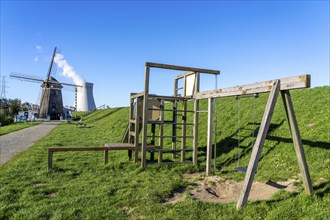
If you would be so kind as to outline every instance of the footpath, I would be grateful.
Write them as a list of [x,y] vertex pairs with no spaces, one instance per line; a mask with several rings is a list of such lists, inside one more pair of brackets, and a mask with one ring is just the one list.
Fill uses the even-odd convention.
[[36,142],[45,136],[61,122],[44,122],[44,123],[17,131],[4,135],[0,136],[0,165],[2,165],[21,152],[26,150]]

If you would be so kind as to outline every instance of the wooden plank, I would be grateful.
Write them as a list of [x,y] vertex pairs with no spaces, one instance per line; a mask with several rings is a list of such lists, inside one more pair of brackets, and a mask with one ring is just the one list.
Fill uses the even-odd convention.
[[189,71],[201,73],[212,74],[220,74],[220,71],[216,70],[212,70],[199,68],[195,68],[182,66],[173,65],[163,64],[147,62],[145,63],[146,67],[160,68],[165,69],[177,70],[182,71]]
[[[159,143],[160,149],[164,149],[163,148],[164,142],[164,137],[163,139],[164,133],[164,112],[165,104],[164,100],[161,100],[161,102],[160,107],[162,111],[160,113],[160,122],[162,122],[163,123],[159,124]],[[158,161],[159,163],[162,162],[163,155],[163,151],[161,150],[160,150],[158,156]]]
[[[227,97],[231,96],[246,95],[258,93],[263,93],[271,91],[274,80],[268,80],[270,81],[259,82],[245,85],[226,88],[207,91],[200,92],[196,94],[195,98],[197,99],[216,98]],[[280,79],[280,91],[288,90],[306,88],[310,88],[310,75],[303,75],[299,76],[296,76],[285,78]]]
[[143,97],[144,93],[142,92],[138,93],[131,93],[130,98],[132,99],[136,98]]
[[210,175],[211,174],[212,158],[212,146],[213,146],[212,142],[213,124],[213,98],[209,98],[208,101],[208,121],[207,138],[207,146],[206,163],[206,175]]
[[169,96],[161,95],[149,94],[149,99],[164,99],[162,100],[171,102],[175,101],[179,101],[190,100],[192,99],[190,98],[175,96]]
[[251,156],[247,170],[241,194],[238,200],[237,205],[237,209],[242,209],[247,203],[249,195],[252,185],[255,173],[257,169],[258,164],[264,143],[269,127],[275,106],[278,95],[280,88],[280,80],[275,80],[267,102],[265,110],[256,139],[255,143],[253,147]]
[[146,64],[145,73],[145,80],[144,89],[143,104],[143,108],[142,127],[142,136],[141,163],[141,167],[144,169],[146,166],[146,155],[147,137],[147,127],[148,113],[148,109],[149,83],[150,68]]
[[[198,146],[198,130],[199,112],[198,114],[199,108],[199,100],[195,99],[194,102],[194,112],[193,125],[194,123],[193,132],[193,161],[194,165],[197,165],[198,160],[197,162]],[[198,73],[196,73],[195,88],[195,93],[196,95],[199,91],[200,87],[200,74]]]
[[135,148],[133,144],[123,143],[114,143],[110,144],[107,144],[103,147],[66,147],[62,147],[48,148],[48,151],[51,152],[58,152],[77,151],[95,151],[114,150],[134,150]]
[[311,180],[310,175],[305,156],[301,138],[293,106],[290,93],[287,89],[287,91],[282,91],[281,93],[286,113],[293,142],[297,158],[300,170],[302,177],[305,190],[309,195],[312,195],[313,193],[312,181]]

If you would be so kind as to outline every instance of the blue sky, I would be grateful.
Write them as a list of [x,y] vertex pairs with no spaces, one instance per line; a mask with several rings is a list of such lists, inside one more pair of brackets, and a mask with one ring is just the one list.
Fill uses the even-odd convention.
[[[129,106],[129,92],[142,92],[144,84],[144,63],[147,61],[220,70],[221,74],[218,78],[218,88],[251,83],[308,73],[312,75],[312,87],[329,85],[329,1],[179,1],[68,1],[1,1],[1,75],[8,76],[12,71],[42,77],[46,76],[50,57],[55,46],[59,47],[66,60],[86,81],[94,83],[94,98],[97,106],[105,104],[111,107]],[[41,88],[38,84],[20,81],[7,77],[6,98],[19,98],[23,101],[36,102]],[[156,70],[152,74],[151,92],[167,95],[172,92],[173,78],[177,73]],[[73,105],[74,92],[63,91],[64,104]],[[215,87],[214,79],[205,78],[204,88],[208,90]],[[73,82],[59,75],[60,69],[55,77],[61,82]]]

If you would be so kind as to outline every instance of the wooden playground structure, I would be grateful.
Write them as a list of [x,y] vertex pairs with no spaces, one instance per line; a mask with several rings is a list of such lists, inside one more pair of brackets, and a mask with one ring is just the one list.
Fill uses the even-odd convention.
[[[219,75],[221,71],[146,62],[145,67],[144,92],[130,94],[130,101],[129,124],[122,141],[123,143],[108,144],[102,147],[61,147],[48,149],[48,168],[52,169],[52,158],[54,152],[80,151],[104,151],[104,162],[108,163],[108,150],[127,150],[130,160],[134,156],[134,161],[138,163],[140,154],[141,168],[147,168],[147,152],[150,152],[150,162],[154,161],[154,154],[158,153],[158,163],[190,163],[197,164],[198,140],[198,121],[200,112],[207,112],[208,117],[207,144],[206,175],[211,175],[212,149],[215,133],[214,113],[216,109],[214,105],[215,100],[222,97],[253,96],[260,93],[269,93],[269,97],[254,145],[247,170],[241,195],[237,203],[237,209],[243,208],[247,202],[262,150],[270,124],[278,95],[281,93],[300,170],[306,192],[311,195],[313,190],[309,172],[290,94],[290,90],[310,87],[310,75],[297,76],[273,80],[245,85],[207,91],[200,91],[200,74]],[[168,96],[149,94],[151,68],[173,70],[186,72],[175,77],[174,81],[173,96]],[[208,107],[207,111],[199,109],[199,102],[203,99],[208,99]],[[164,153],[171,153],[175,162],[162,159]],[[190,161],[186,156],[186,152],[192,152]],[[192,146],[187,145],[189,139]],[[180,155],[179,162],[177,156]]]

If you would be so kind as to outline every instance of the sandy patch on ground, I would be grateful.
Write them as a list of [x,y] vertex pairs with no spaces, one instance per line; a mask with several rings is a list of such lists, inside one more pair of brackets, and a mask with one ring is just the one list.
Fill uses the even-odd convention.
[[[173,203],[183,200],[183,192],[187,192],[194,198],[202,201],[213,202],[221,202],[219,203],[232,202],[237,201],[241,193],[243,182],[237,182],[230,180],[225,180],[218,176],[205,176],[201,172],[196,174],[184,174],[183,177],[191,183],[185,190],[180,190],[171,197],[166,200],[165,203]],[[288,179],[290,180],[279,182],[273,182],[269,181],[265,182],[254,182],[249,196],[249,200],[269,200],[272,196],[275,193],[282,189],[286,191],[294,192],[298,191],[294,188],[293,184],[296,180],[292,179]]]

